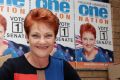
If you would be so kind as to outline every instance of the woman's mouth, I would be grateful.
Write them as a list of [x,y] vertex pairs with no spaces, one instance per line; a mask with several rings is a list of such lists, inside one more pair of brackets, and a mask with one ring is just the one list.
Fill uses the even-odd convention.
[[47,46],[35,46],[39,49],[47,49],[49,47]]

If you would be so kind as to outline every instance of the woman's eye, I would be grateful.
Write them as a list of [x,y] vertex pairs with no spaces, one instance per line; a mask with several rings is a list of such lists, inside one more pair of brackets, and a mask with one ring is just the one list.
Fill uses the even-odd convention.
[[51,38],[53,36],[51,35],[46,35],[45,38]]
[[83,38],[83,40],[87,40],[87,38]]
[[37,35],[32,35],[33,38],[39,38],[39,36]]
[[95,39],[90,39],[92,41]]

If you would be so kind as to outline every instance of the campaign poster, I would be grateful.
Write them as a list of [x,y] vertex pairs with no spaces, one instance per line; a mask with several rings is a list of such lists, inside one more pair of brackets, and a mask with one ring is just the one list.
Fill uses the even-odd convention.
[[54,52],[56,53],[52,56],[56,56],[60,58],[64,59],[68,61],[74,61],[75,59],[74,51],[75,47],[74,42],[74,32],[75,34],[74,29],[74,0],[31,0],[30,3],[30,10],[36,8],[45,8],[50,10],[58,17],[60,21],[59,25],[59,29],[58,34],[56,38],[56,42]]
[[[27,1],[29,0],[0,0],[0,16],[1,14],[0,19],[0,33],[1,31],[0,38],[0,56],[4,56],[10,54],[13,56],[11,57],[17,57],[21,55],[21,54],[18,53],[23,53],[23,49],[26,49],[22,47],[27,45],[27,42],[25,38],[24,25],[24,19],[26,15],[29,11],[29,3]],[[18,45],[19,44],[21,45]]]
[[75,57],[77,64],[76,64],[78,69],[81,68],[99,69],[106,69],[108,65],[114,61],[113,56],[113,49],[112,32],[111,14],[111,9],[110,4],[101,2],[94,1],[80,0],[76,0],[75,3]]

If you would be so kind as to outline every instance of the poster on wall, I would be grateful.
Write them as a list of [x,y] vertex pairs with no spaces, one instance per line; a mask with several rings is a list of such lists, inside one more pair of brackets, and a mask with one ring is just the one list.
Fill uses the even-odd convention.
[[60,21],[59,25],[59,29],[58,34],[56,38],[56,42],[55,47],[53,51],[54,54],[51,55],[58,57],[59,58],[65,59],[67,61],[75,61],[75,55],[74,51],[75,47],[74,42],[74,8],[73,10],[74,6],[74,0],[31,0],[30,3],[30,10],[36,8],[45,8],[50,10],[58,17]]
[[76,66],[78,68],[88,68],[95,69],[97,68],[102,69],[107,68],[108,64],[113,62],[113,49],[112,36],[112,32],[111,15],[111,9],[110,4],[106,3],[98,2],[94,1],[90,1],[76,0],[75,3],[75,57],[76,57],[75,59],[77,63]]
[[27,41],[26,43],[24,28],[23,29],[24,25],[24,19],[29,10],[28,2],[25,0],[0,0],[0,56],[4,56],[10,54],[11,54],[12,57],[17,57],[23,54],[24,54],[24,50],[26,52],[28,50],[27,45]]

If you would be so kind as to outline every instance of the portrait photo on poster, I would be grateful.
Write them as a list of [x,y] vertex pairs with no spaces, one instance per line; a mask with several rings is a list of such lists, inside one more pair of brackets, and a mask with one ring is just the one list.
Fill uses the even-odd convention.
[[18,57],[29,51],[29,47],[28,46],[23,44],[19,44],[11,40],[4,39],[6,38],[4,37],[7,29],[7,23],[8,23],[5,17],[1,14],[0,15],[0,56],[4,56],[10,54],[11,54],[12,57],[15,58],[13,57]]
[[96,33],[97,33],[95,28],[92,24],[88,23],[85,23],[81,25],[80,24],[79,35],[76,36],[76,48],[75,53],[76,61],[81,62],[102,62],[106,63],[109,62],[113,62],[113,51],[106,49],[96,45],[96,36],[97,38]]

